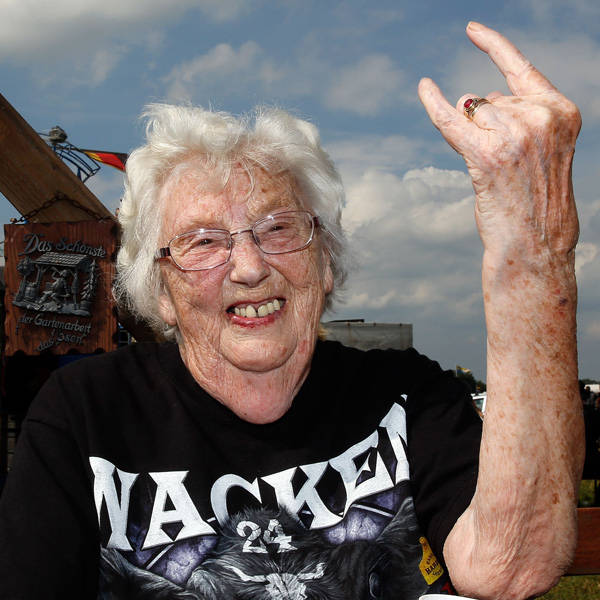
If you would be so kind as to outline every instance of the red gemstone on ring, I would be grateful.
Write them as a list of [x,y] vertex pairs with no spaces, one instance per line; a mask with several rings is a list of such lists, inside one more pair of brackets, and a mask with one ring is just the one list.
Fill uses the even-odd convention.
[[470,98],[464,102],[464,108],[467,109],[473,104],[474,100]]

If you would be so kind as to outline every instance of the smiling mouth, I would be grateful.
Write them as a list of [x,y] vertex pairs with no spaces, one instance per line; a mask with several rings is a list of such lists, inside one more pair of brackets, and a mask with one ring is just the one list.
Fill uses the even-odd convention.
[[262,303],[239,304],[231,307],[227,310],[228,313],[247,318],[263,318],[273,314],[281,310],[285,304],[285,300],[280,298],[279,299],[275,298],[275,299]]

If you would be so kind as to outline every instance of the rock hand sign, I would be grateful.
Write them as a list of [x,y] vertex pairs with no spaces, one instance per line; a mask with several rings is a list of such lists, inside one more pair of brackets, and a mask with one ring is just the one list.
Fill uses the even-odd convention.
[[56,354],[64,354],[73,350],[82,353],[113,349],[116,345],[116,317],[111,297],[112,260],[116,245],[116,225],[110,220],[67,223],[5,225],[5,275],[6,285],[5,310],[6,355],[10,355],[20,350],[31,356],[46,351]]

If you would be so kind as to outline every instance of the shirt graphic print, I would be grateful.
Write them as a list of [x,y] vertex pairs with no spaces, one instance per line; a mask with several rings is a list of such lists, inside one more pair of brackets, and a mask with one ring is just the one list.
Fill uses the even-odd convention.
[[187,471],[129,473],[101,457],[89,457],[94,477],[94,497],[103,538],[99,599],[108,600],[154,598],[222,599],[227,598],[278,599],[301,600],[308,599],[391,598],[416,599],[424,593],[450,589],[447,576],[419,530],[411,496],[406,446],[406,417],[403,405],[395,403],[373,433],[328,461],[302,465],[255,478],[253,482],[231,473],[216,479],[208,492],[210,511],[201,511],[186,487]]

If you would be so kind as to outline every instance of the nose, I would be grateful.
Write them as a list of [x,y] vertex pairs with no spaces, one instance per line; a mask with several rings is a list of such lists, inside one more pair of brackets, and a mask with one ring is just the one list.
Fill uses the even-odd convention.
[[250,287],[255,287],[265,278],[269,275],[269,267],[265,260],[264,254],[255,242],[250,230],[244,230],[232,234],[232,248],[230,262],[230,278],[232,282],[241,283]]

